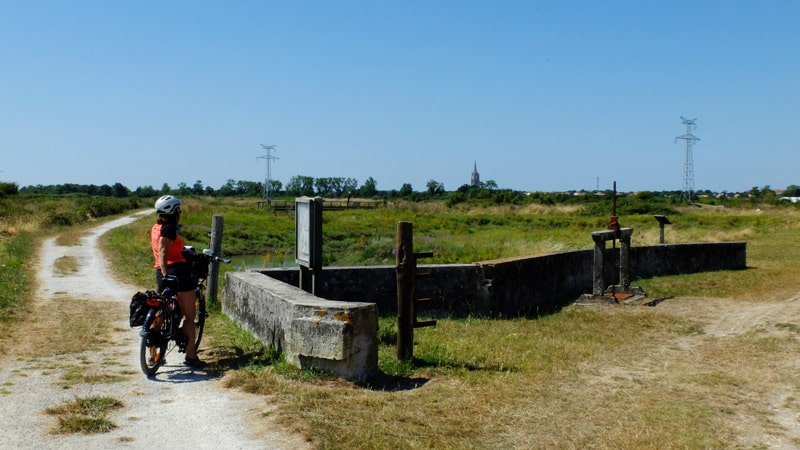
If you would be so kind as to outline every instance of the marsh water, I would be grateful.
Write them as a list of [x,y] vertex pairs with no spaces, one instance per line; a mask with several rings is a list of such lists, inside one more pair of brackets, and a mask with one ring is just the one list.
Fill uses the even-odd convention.
[[236,270],[242,270],[262,268],[298,267],[298,265],[295,260],[294,254],[283,255],[267,254],[252,254],[250,255],[239,255],[231,257],[231,267]]

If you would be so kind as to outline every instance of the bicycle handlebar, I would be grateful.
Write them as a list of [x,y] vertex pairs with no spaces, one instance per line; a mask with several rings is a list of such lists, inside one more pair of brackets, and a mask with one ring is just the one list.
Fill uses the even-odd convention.
[[226,263],[230,263],[232,259],[228,258],[223,258],[217,255],[215,255],[211,249],[204,249],[202,252],[203,255],[214,261]]

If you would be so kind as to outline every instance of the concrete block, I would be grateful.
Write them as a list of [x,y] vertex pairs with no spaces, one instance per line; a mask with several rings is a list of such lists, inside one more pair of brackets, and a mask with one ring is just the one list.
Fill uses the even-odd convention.
[[352,338],[352,331],[348,329],[346,322],[308,317],[293,319],[290,329],[290,333],[287,339],[287,352],[303,356],[342,361],[345,357],[345,349]]
[[362,380],[377,373],[378,351],[378,313],[375,303],[334,301],[314,296],[298,288],[256,272],[227,272],[225,282],[225,290],[222,301],[223,311],[264,343],[282,352],[288,362],[299,367],[314,367],[332,372],[335,376],[351,380]]

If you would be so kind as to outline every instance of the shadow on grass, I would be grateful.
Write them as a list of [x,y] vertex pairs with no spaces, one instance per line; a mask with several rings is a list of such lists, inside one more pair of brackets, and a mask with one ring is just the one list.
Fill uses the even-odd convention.
[[[282,366],[280,353],[272,351],[250,351],[234,347],[228,347],[222,348],[218,347],[213,349],[214,356],[210,367],[220,375],[229,370],[236,370],[256,366]],[[397,375],[391,375],[380,370],[375,374],[361,381],[352,382],[354,385],[369,390],[390,392],[411,390],[424,386],[429,380],[428,378]],[[309,378],[320,379],[335,378],[325,371],[320,371],[297,369],[297,373],[284,375],[294,378]],[[278,369],[279,373],[285,371],[286,367]]]
[[430,380],[423,377],[410,377],[390,375],[379,370],[379,373],[364,380],[365,381],[356,382],[355,385],[363,388],[375,391],[384,391],[391,392],[412,390],[422,387]]
[[228,370],[237,370],[247,367],[272,365],[281,358],[277,352],[261,347],[246,349],[225,346],[227,347],[215,347],[210,350],[210,361],[213,362],[212,367],[221,374]]
[[[413,358],[411,361],[399,362],[398,364],[405,367],[398,371],[412,371],[419,368],[495,372],[510,372],[519,370],[514,367],[504,367],[497,365],[482,365],[433,357],[422,356]],[[404,391],[416,389],[425,385],[431,379],[424,377],[417,377],[398,375],[391,375],[379,370],[379,373],[360,382],[354,384],[360,387],[376,391]]]
[[504,366],[496,364],[479,364],[462,361],[434,356],[426,356],[416,357],[413,360],[413,366],[418,367],[454,370],[465,370],[469,372],[477,371],[492,372],[515,372],[519,370],[516,366]]

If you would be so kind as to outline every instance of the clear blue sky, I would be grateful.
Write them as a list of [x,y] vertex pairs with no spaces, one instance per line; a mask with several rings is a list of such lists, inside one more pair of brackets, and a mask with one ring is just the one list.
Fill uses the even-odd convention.
[[264,181],[266,169],[262,144],[278,146],[271,177],[285,183],[294,175],[375,179],[380,190],[399,189],[404,182],[421,191],[432,178],[451,191],[468,182],[475,161],[483,181],[494,180],[500,188],[537,191],[609,188],[616,179],[619,191],[682,190],[685,144],[674,139],[686,132],[679,117],[696,118],[694,157],[695,190],[738,191],[769,185],[777,190],[800,181],[800,3],[794,0],[738,1],[278,1],[0,1],[0,180],[24,185],[121,183],[129,187],[196,182],[217,188],[229,180]]

